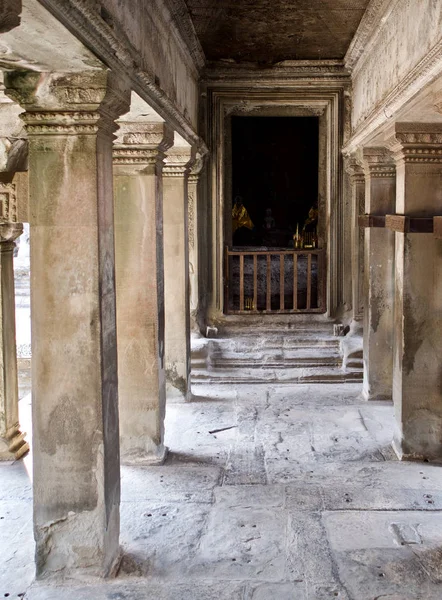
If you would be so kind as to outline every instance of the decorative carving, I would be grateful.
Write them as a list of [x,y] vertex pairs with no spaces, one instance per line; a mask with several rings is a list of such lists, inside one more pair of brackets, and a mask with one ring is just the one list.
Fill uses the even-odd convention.
[[185,148],[175,147],[177,148],[172,148],[167,152],[163,169],[163,177],[181,177],[189,173],[189,171],[192,166],[194,160],[191,148]]
[[354,184],[359,183],[365,183],[365,176],[364,171],[358,159],[354,156],[349,156],[345,161],[345,169],[348,174],[351,178]]
[[100,14],[88,0],[39,0],[58,20],[75,33],[78,38],[84,42],[86,46],[93,48],[95,53],[112,71],[115,75],[123,80],[131,82],[131,87],[157,111],[187,140],[198,147],[202,154],[206,154],[208,150],[204,143],[195,132],[190,124],[176,106],[156,84],[154,75],[138,68],[139,56],[133,48],[128,49],[126,40],[119,40],[116,33],[100,16]]
[[25,123],[28,135],[49,134],[58,134],[62,135],[73,134],[95,134],[98,130],[98,124],[100,117],[100,113],[82,112],[30,112],[22,113],[21,117]]
[[154,165],[162,160],[164,154],[157,150],[147,149],[135,149],[117,146],[115,146],[113,152],[113,164],[144,165]]
[[184,42],[196,66],[201,69],[205,66],[205,56],[194,27],[186,4],[184,0],[166,0],[169,9],[175,26],[181,38]]
[[17,195],[16,184],[12,183],[0,183],[0,222],[17,222]]
[[164,152],[170,148],[173,144],[173,130],[163,123],[128,122],[121,120],[118,121],[119,129],[117,136],[117,145],[122,146],[137,146],[141,148],[156,149]]
[[166,164],[163,168],[163,176],[166,177],[181,177],[185,175],[188,171],[188,170],[189,169],[184,166],[179,165],[181,166]]
[[396,123],[393,129],[387,135],[387,144],[394,154],[395,160],[407,163],[442,163],[442,124],[438,123]]
[[365,139],[374,131],[385,125],[389,118],[389,115],[393,115],[409,101],[412,99],[419,90],[425,87],[428,82],[439,75],[442,61],[442,39],[425,56],[394,88],[381,102],[374,106],[370,113],[364,116],[364,120],[358,124],[350,140],[346,145],[345,150],[350,152],[362,145]]
[[6,93],[27,110],[19,116],[24,120],[29,135],[47,134],[94,134],[99,131],[111,135],[118,128],[114,120],[120,115],[128,110],[130,99],[130,90],[107,71],[98,71],[68,74],[24,72],[16,71],[5,74]]
[[190,246],[193,248],[195,244],[195,218],[196,210],[195,212],[196,198],[196,193],[192,191],[188,193],[188,237]]
[[204,157],[197,153],[197,155],[194,164],[193,164],[190,172],[188,181],[191,183],[197,184],[199,180],[202,171],[204,167]]
[[307,60],[303,61],[284,61],[275,65],[271,68],[264,68],[260,65],[253,66],[234,63],[229,64],[218,62],[210,62],[204,73],[203,80],[209,82],[224,80],[249,80],[256,83],[258,74],[260,85],[263,81],[286,80],[313,78],[317,80],[349,81],[349,74],[344,65],[343,61],[337,60]]
[[113,156],[113,161],[115,165],[128,165],[151,166],[162,163],[165,151],[171,147],[173,143],[173,131],[163,123],[126,122],[119,119],[118,124],[120,128],[117,137],[117,141],[114,145]]
[[373,36],[379,31],[382,21],[387,13],[398,0],[371,0],[363,16],[359,26],[346,54],[345,59],[346,68],[351,71],[354,69],[361,56],[367,51],[367,48]]

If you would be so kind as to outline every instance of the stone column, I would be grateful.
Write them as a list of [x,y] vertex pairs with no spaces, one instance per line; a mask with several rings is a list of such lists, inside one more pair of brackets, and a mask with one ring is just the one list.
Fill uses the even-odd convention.
[[392,354],[393,332],[394,272],[394,236],[385,226],[385,215],[393,210],[395,199],[395,167],[389,152],[383,148],[366,148],[363,153],[366,182],[365,199],[365,212],[368,216],[369,222],[365,230],[365,252],[364,353],[364,369],[363,396],[369,400],[392,400]]
[[187,400],[191,398],[190,379],[190,314],[189,291],[189,252],[188,229],[188,176],[193,160],[191,146],[175,146],[168,151],[163,172],[164,234],[165,298],[165,343],[166,373],[169,393],[179,392],[180,396]]
[[[1,340],[0,349],[0,460],[16,460],[23,456],[29,449],[29,445],[24,439],[24,434],[20,432],[18,409],[18,387],[16,341],[14,281],[13,262],[13,250],[15,246],[14,240],[18,238],[23,231],[23,225],[19,223],[0,223],[0,336]],[[2,193],[0,185],[0,199]],[[4,203],[0,201],[0,207]]]
[[120,122],[120,132],[114,149],[115,225],[117,302],[118,368],[120,416],[120,445],[122,462],[132,464],[162,463],[165,457],[164,434],[165,401],[166,397],[164,355],[164,278],[162,173],[164,153],[173,143],[173,132],[162,123]]
[[190,297],[190,316],[191,330],[197,335],[201,333],[199,323],[200,319],[199,292],[199,257],[198,206],[199,201],[198,194],[198,185],[200,176],[203,166],[203,159],[198,157],[190,172],[188,180],[188,227],[189,249],[189,275]]
[[32,375],[34,478],[34,529],[37,577],[65,576],[77,571],[83,575],[106,576],[112,573],[119,558],[119,513],[120,491],[114,260],[112,154],[114,119],[128,108],[128,94],[111,89],[109,72],[72,73],[11,72],[6,75],[6,91],[25,109],[24,118],[29,139],[29,174],[31,253]]
[[393,445],[400,459],[442,459],[442,397],[441,374],[442,336],[442,243],[432,236],[432,216],[441,214],[442,198],[442,123],[396,123],[391,144],[397,167],[397,183],[396,212],[399,216],[387,219],[387,224],[396,232],[395,273],[395,317],[393,395],[397,424]]
[[352,271],[352,314],[353,322],[357,328],[362,328],[364,293],[364,229],[359,226],[359,216],[365,212],[365,178],[363,168],[356,159],[353,157],[348,160],[347,167],[347,171],[350,176],[352,193],[351,210],[352,215],[351,220]]

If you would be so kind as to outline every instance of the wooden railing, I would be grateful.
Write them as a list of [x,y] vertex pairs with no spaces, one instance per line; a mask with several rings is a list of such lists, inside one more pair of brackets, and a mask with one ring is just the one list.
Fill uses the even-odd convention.
[[318,313],[325,312],[324,291],[324,251],[319,249],[283,250],[226,249],[225,258],[225,312],[229,314],[294,313]]

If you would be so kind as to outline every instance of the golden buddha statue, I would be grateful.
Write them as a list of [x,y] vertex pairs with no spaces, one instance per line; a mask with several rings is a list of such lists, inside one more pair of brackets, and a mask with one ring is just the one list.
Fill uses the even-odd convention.
[[254,229],[254,225],[249,216],[247,210],[243,204],[242,198],[238,195],[235,199],[235,203],[232,210],[232,232],[233,234],[242,227],[245,227],[252,230]]

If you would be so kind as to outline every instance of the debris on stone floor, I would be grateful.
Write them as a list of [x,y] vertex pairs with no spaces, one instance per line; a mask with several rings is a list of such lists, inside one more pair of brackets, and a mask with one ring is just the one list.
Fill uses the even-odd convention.
[[[389,403],[361,401],[359,384],[277,386],[263,384],[246,386],[194,385],[194,402],[169,402],[166,418],[167,443],[171,452],[165,464],[158,467],[122,467],[121,544],[124,553],[118,577],[110,582],[69,582],[53,587],[46,582],[33,583],[32,490],[25,463],[1,464],[0,533],[3,542],[0,571],[0,597],[6,593],[15,598],[27,588],[27,600],[222,600],[375,600],[440,600],[442,596],[442,467],[434,464],[401,463],[388,454],[393,425],[393,408]],[[222,428],[223,435],[216,438],[209,432]],[[231,423],[228,429],[218,426]]]

